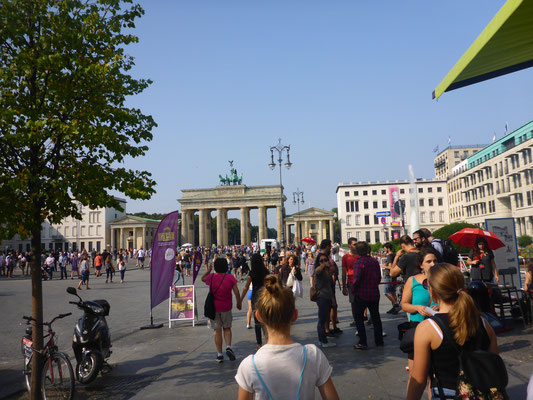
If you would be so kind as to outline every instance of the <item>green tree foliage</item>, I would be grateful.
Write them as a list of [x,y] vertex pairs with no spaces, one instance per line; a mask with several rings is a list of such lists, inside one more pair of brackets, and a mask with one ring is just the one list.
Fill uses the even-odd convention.
[[169,213],[153,213],[140,212],[136,213],[128,214],[128,215],[151,219],[156,220],[161,220]]
[[524,248],[532,244],[533,243],[533,239],[531,236],[527,235],[522,235],[518,237],[518,245],[520,248]]
[[[131,33],[135,26],[134,21],[144,13],[141,7],[128,0],[5,0],[0,3],[0,146],[3,152],[0,162],[0,236],[7,239],[18,233],[21,237],[31,237],[33,254],[39,249],[41,226],[45,220],[58,224],[65,216],[79,216],[77,201],[93,208],[106,206],[120,208],[119,202],[106,191],[113,188],[131,198],[149,199],[155,184],[148,172],[126,169],[122,164],[126,158],[143,156],[148,148],[144,143],[152,139],[151,129],[156,125],[151,116],[144,115],[140,110],[126,105],[127,98],[143,91],[151,81],[133,78],[129,73],[135,62],[125,52],[125,47],[139,40]],[[42,322],[42,292],[39,270],[39,257],[33,257],[32,275],[33,317]],[[40,358],[35,351],[32,381],[32,398],[38,398]],[[34,346],[39,350],[42,346],[42,328],[38,323],[34,333]]]

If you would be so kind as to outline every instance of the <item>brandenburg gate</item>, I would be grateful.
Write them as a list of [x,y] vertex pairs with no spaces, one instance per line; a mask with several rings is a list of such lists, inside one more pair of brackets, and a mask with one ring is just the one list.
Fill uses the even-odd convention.
[[[277,185],[269,186],[255,186],[249,187],[245,185],[240,184],[228,186],[218,186],[214,188],[182,190],[182,198],[177,201],[181,204],[182,217],[181,232],[182,243],[190,242],[194,244],[195,233],[194,212],[199,211],[199,246],[211,246],[211,212],[216,210],[217,214],[216,239],[217,245],[229,245],[228,234],[227,216],[228,210],[240,210],[240,228],[241,244],[251,243],[250,222],[250,209],[258,209],[258,244],[263,239],[267,239],[267,209],[275,208],[277,212],[277,230],[278,242],[281,242],[282,219],[281,186]],[[287,200],[284,195],[283,201]]]

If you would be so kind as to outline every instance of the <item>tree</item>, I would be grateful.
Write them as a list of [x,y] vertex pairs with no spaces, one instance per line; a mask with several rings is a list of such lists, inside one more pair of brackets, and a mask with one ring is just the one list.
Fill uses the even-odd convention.
[[151,219],[156,220],[161,220],[167,215],[169,214],[165,213],[153,213],[140,212],[136,213],[129,214],[127,215],[135,216],[143,218]]
[[121,209],[119,202],[106,191],[114,189],[131,198],[148,199],[154,191],[155,183],[148,172],[126,169],[122,164],[125,158],[143,156],[148,148],[141,143],[152,140],[151,130],[156,125],[151,116],[143,115],[141,110],[125,106],[127,97],[141,92],[150,84],[149,80],[135,79],[127,73],[134,65],[132,58],[125,54],[125,47],[139,40],[129,32],[135,27],[134,20],[144,13],[140,6],[118,0],[8,0],[0,2],[0,147],[4,151],[0,160],[0,221],[2,238],[9,238],[18,233],[22,238],[31,237],[32,315],[35,319],[33,337],[34,352],[32,366],[32,399],[40,399],[41,356],[38,352],[43,348],[42,315],[43,310],[39,255],[42,222],[58,223],[66,216],[82,217],[78,211],[78,202],[91,207],[113,207]]
[[518,245],[520,248],[524,248],[532,244],[533,243],[533,239],[531,236],[527,235],[522,235],[518,237]]

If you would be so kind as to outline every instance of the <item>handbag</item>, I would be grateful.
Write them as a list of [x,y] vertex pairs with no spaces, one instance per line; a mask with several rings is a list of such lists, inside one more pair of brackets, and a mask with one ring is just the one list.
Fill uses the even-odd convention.
[[293,287],[295,279],[294,274],[291,272],[288,277],[286,284],[286,287]]
[[[216,310],[214,300],[215,300],[214,296],[214,292],[212,292],[212,280],[214,279],[211,279],[209,291],[204,304],[204,316],[212,320],[214,320],[216,316]],[[217,292],[226,276],[224,273],[224,275],[217,289]]]
[[400,348],[402,352],[407,353],[414,353],[414,340],[416,328],[419,323],[420,322],[410,321],[412,322],[408,322],[409,326],[409,330],[408,328],[403,334],[401,339]]
[[319,292],[313,284],[310,289],[310,300],[314,302],[316,302],[319,296]]
[[296,279],[292,288],[293,293],[295,297],[303,297],[303,287],[302,282]]

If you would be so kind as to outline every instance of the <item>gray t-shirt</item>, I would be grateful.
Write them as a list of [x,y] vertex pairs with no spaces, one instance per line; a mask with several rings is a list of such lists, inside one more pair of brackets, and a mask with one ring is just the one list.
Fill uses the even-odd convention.
[[[257,351],[254,358],[255,365],[264,383],[275,400],[292,400],[297,398],[298,386],[304,358],[303,346],[298,343],[287,345],[276,345],[266,344]],[[300,395],[300,399],[314,399],[315,389],[326,383],[331,376],[332,368],[323,352],[313,344],[306,345],[307,356],[303,376]],[[235,378],[239,386],[248,392],[255,395],[254,400],[269,400],[267,393],[260,381],[254,368],[251,354],[241,362]]]

